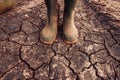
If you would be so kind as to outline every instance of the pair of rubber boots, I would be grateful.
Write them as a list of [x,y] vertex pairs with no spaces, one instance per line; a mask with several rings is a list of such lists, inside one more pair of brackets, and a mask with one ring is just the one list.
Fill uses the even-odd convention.
[[[47,24],[43,29],[41,32],[40,37],[40,41],[41,39],[42,43],[47,44],[52,44],[55,40],[56,39],[58,26],[59,8],[60,7],[56,0],[45,0],[47,8],[48,23]],[[72,44],[77,42],[78,35],[78,31],[74,23],[74,11],[75,5],[77,1],[78,0],[65,0],[64,16],[63,19],[63,32],[62,30],[63,34],[63,38],[64,42],[68,44]]]

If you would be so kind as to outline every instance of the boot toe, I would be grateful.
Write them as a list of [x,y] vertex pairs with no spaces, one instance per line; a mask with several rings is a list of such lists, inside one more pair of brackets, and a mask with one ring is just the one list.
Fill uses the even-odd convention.
[[64,34],[63,39],[66,44],[73,44],[77,42],[78,37],[78,33],[76,31],[76,34],[70,34],[72,35],[68,34]]
[[40,39],[42,43],[47,44],[52,44],[55,40],[55,36],[50,35],[52,36],[48,35],[43,35],[42,32],[40,35]]
[[42,43],[47,44],[52,44],[54,41],[55,40],[49,37],[41,36],[40,35],[40,39]]

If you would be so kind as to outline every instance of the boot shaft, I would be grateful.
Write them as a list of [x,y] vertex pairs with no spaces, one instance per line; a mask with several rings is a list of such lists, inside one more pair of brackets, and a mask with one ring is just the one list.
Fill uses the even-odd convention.
[[74,14],[74,10],[77,2],[79,0],[64,0],[65,5],[64,10],[64,15],[68,16],[72,16]]
[[57,0],[45,0],[46,5],[47,9],[47,15],[49,20],[49,22],[51,18],[57,15]]

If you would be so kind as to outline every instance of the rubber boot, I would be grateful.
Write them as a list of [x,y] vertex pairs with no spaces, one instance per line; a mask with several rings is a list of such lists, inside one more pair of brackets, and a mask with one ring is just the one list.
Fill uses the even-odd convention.
[[70,44],[76,43],[78,38],[78,31],[74,23],[74,17],[75,9],[74,11],[75,7],[75,6],[77,2],[77,0],[64,0],[65,4],[64,12],[63,23],[63,38],[65,43]]
[[55,41],[57,33],[58,19],[58,13],[59,9],[58,11],[59,8],[59,4],[58,6],[57,0],[45,0],[46,5],[47,9],[47,13],[48,21],[46,25],[41,32],[40,37],[41,42],[45,44],[51,44]]

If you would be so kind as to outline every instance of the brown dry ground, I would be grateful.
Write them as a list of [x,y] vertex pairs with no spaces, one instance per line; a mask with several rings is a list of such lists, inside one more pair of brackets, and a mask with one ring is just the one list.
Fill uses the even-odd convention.
[[39,37],[40,32],[45,25],[46,23],[46,8],[45,4],[43,0],[19,0],[15,8],[4,14],[0,15],[0,80],[120,80],[120,1],[118,0],[79,0],[75,10],[76,10],[75,19],[75,24],[77,27],[79,31],[79,38],[77,43],[72,45],[67,45],[63,42],[62,38],[61,27],[62,23],[63,7],[63,1],[59,0],[59,2],[61,6],[59,28],[57,39],[54,44],[50,45],[45,45],[40,42],[40,35]]

